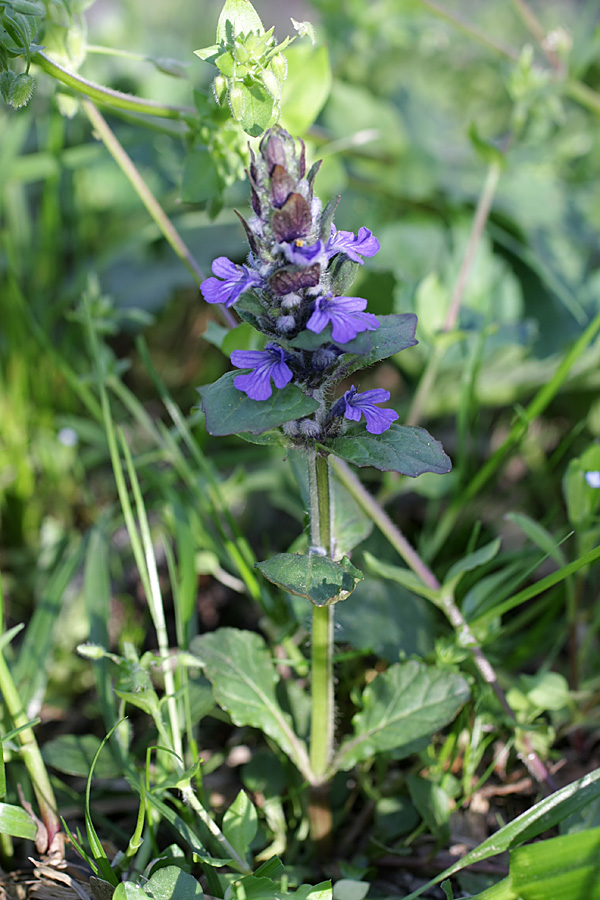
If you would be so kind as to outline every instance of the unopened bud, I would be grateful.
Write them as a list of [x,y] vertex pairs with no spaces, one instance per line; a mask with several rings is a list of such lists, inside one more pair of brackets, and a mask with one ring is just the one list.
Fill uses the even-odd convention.
[[321,432],[320,426],[312,419],[301,419],[299,425],[299,429],[301,434],[307,437],[316,438],[320,436]]
[[235,85],[228,91],[228,100],[232,116],[236,121],[240,121],[243,116],[245,108],[245,97],[243,89],[236,85]]
[[217,75],[213,82],[213,90],[216,101],[221,105],[226,101],[228,81],[223,75]]
[[280,82],[284,82],[287,76],[288,67],[287,60],[282,53],[277,53],[271,61],[270,66],[273,72]]
[[294,329],[296,324],[294,315],[285,315],[277,319],[276,326],[278,331],[285,334],[290,332]]

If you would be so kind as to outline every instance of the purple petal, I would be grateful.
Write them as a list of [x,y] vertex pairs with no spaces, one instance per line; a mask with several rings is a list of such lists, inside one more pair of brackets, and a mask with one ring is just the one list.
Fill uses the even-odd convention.
[[260,283],[261,279],[259,274],[245,266],[238,266],[225,257],[219,257],[213,262],[212,269],[215,276],[207,279],[200,285],[200,289],[207,303],[223,303],[228,307],[234,304],[242,293]]
[[324,244],[319,240],[314,244],[308,245],[298,240],[281,245],[284,254],[287,260],[292,264],[306,266],[320,260],[324,253]]
[[270,361],[270,354],[266,351],[248,351],[234,350],[231,355],[231,361],[234,366],[238,368],[254,368]]
[[326,251],[329,257],[331,257],[341,252],[345,253],[351,260],[362,265],[364,261],[360,256],[372,257],[379,251],[380,247],[379,241],[373,236],[371,231],[365,227],[360,228],[357,237],[353,232],[343,231],[335,231],[332,226],[332,233],[326,245]]
[[361,415],[365,416],[367,431],[372,434],[380,434],[387,430],[399,417],[395,411],[390,409],[381,409],[373,404],[388,401],[390,397],[389,391],[381,389],[375,389],[360,393],[356,393],[356,389],[353,385],[343,396],[345,405],[344,417],[352,421],[360,421]]
[[226,257],[219,257],[214,260],[211,267],[214,275],[220,278],[237,281],[243,273],[242,267],[237,265]]
[[272,390],[270,382],[270,373],[266,367],[256,369],[250,373],[238,375],[234,378],[234,386],[239,390],[245,393],[252,399],[260,401],[268,399],[272,394]]

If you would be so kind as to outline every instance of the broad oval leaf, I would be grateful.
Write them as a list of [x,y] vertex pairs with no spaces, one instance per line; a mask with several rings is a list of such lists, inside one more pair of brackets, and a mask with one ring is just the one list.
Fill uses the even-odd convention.
[[154,900],[202,900],[203,894],[202,887],[195,878],[177,866],[165,866],[154,873],[144,886],[145,892]]
[[311,771],[305,745],[294,733],[291,717],[281,709],[276,697],[275,688],[278,677],[267,647],[261,636],[255,633],[226,627],[197,637],[191,642],[190,651],[201,660],[207,678],[212,682],[215,699],[223,709],[227,711],[236,725],[249,725],[260,729],[275,741],[292,760],[305,776]]
[[446,474],[451,470],[452,464],[439,441],[435,440],[424,428],[392,424],[388,430],[379,435],[370,434],[365,431],[356,429],[342,437],[335,438],[326,442],[325,446],[334,454],[360,467],[372,466],[383,471],[395,471],[411,477],[416,477],[425,472],[433,472],[437,474]]
[[353,717],[354,736],[344,741],[334,759],[334,768],[347,770],[363,759],[370,759],[379,752],[394,751],[394,758],[402,758],[415,750],[437,730],[451,721],[470,695],[468,684],[461,676],[439,670],[413,660],[394,665],[368,685],[363,694],[363,709]]
[[280,390],[274,387],[272,396],[264,401],[253,400],[234,387],[233,381],[237,373],[229,371],[215,383],[198,388],[201,398],[201,405],[206,417],[206,428],[210,434],[220,436],[248,432],[254,434],[260,434],[293,419],[309,415],[319,407],[318,402],[306,396],[294,385],[290,384]]
[[274,556],[265,562],[255,565],[267,579],[290,593],[306,598],[318,607],[324,606],[345,599],[354,589],[356,585],[363,577],[362,573],[351,564],[346,556],[339,562],[335,562],[328,557],[312,554],[307,555],[284,553]]

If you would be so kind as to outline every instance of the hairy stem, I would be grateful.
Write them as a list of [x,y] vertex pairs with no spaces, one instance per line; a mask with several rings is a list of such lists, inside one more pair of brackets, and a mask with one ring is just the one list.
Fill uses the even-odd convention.
[[111,106],[115,108],[163,118],[180,119],[185,115],[196,115],[194,107],[182,107],[172,106],[148,99],[138,97],[114,90],[88,80],[70,71],[51,59],[43,51],[38,51],[31,56],[31,61],[59,81],[75,91],[88,97],[97,102]]
[[[325,853],[330,841],[332,824],[328,788],[325,783],[326,775],[333,751],[334,704],[333,685],[333,604],[320,607],[313,606],[311,666],[311,719],[310,764],[313,782],[310,793],[309,810],[311,837],[321,852]],[[307,452],[309,477],[311,532],[311,553],[332,553],[332,541],[329,466],[328,459],[314,450]]]

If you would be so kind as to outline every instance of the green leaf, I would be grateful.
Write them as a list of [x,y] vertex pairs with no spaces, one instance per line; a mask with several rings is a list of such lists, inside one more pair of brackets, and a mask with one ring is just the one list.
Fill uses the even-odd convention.
[[582,900],[600,900],[600,827],[575,834],[553,838],[515,849],[511,852],[509,869],[514,891],[525,900]]
[[40,17],[45,16],[46,11],[42,2],[33,2],[33,0],[11,0],[10,5],[13,11],[20,14]]
[[218,21],[216,37],[217,43],[230,42],[233,37],[240,35],[247,35],[252,32],[263,34],[264,28],[260,17],[249,0],[225,0],[225,2]]
[[512,522],[524,532],[526,536],[559,565],[564,566],[567,561],[554,536],[545,528],[539,523],[524,513],[511,512],[506,514],[505,518]]
[[167,866],[156,871],[144,885],[145,892],[154,900],[201,900],[203,893],[201,886],[197,880],[177,866]]
[[368,685],[363,694],[363,709],[353,717],[354,736],[345,740],[339,749],[333,763],[336,769],[348,770],[363,759],[370,759],[379,752],[393,751],[396,759],[405,757],[429,740],[434,732],[451,721],[470,695],[469,686],[462,677],[412,661],[394,665]]
[[450,836],[449,830],[450,804],[448,795],[440,786],[429,780],[420,776],[409,773],[406,777],[406,782],[412,802],[429,829],[439,840],[448,841]]
[[336,642],[347,643],[357,649],[373,653],[393,664],[398,662],[400,652],[408,656],[415,655],[424,656],[433,650],[436,629],[434,615],[428,604],[399,585],[384,581],[378,573],[378,578],[367,578],[358,584],[350,602],[335,607]]
[[149,896],[143,889],[142,887],[131,882],[121,882],[116,887],[112,896],[112,900],[148,900]]
[[328,97],[331,89],[332,79],[328,50],[324,45],[318,48],[307,44],[297,44],[285,51],[288,67],[288,74],[283,88],[282,101],[282,124],[290,133],[298,136],[303,135],[316,120]]
[[239,119],[239,123],[245,132],[253,137],[258,137],[272,124],[277,106],[275,99],[260,81],[256,81],[249,87],[243,83],[237,82],[244,100],[243,111]]
[[214,44],[207,47],[198,49],[193,51],[195,55],[199,56],[200,59],[207,61],[209,60],[212,61],[218,56],[221,51],[221,48],[219,44]]
[[354,567],[346,556],[338,563],[327,557],[316,554],[301,555],[297,554],[281,553],[264,562],[255,565],[267,579],[290,593],[306,598],[319,607],[345,599],[351,594],[357,584],[363,577],[362,573]]
[[452,465],[440,442],[436,441],[424,428],[392,424],[390,428],[381,435],[373,435],[361,429],[355,429],[342,437],[335,438],[325,442],[326,448],[336,455],[360,467],[371,466],[384,471],[395,471],[411,477],[416,477],[425,472],[444,474],[451,470]]
[[[83,735],[62,735],[44,744],[42,754],[45,762],[60,771],[73,776],[87,778],[94,758],[102,743],[97,737],[91,734]],[[94,778],[119,778],[123,773],[122,766],[115,760],[110,751],[110,747],[98,758],[94,771]]]
[[28,840],[34,840],[37,833],[37,827],[34,821],[25,810],[18,806],[10,804],[0,803],[0,833]]
[[260,729],[275,741],[305,775],[310,769],[305,746],[294,734],[291,717],[280,708],[274,688],[279,679],[267,647],[261,636],[255,633],[231,628],[221,628],[213,632],[196,637],[191,644],[191,652],[198,657],[208,679],[212,682],[215,699],[229,714],[236,725],[250,725]]
[[210,434],[219,436],[247,432],[258,434],[272,429],[290,420],[309,415],[318,408],[318,402],[306,396],[294,385],[289,384],[281,390],[274,388],[272,396],[264,401],[253,400],[234,387],[233,381],[237,373],[228,372],[213,384],[197,388],[202,398],[201,404],[206,417],[206,428]]
[[256,835],[258,826],[258,821],[256,809],[245,791],[241,790],[229,808],[224,814],[222,828],[224,835],[243,860],[245,859],[249,851],[250,846]]
[[443,582],[448,583],[459,578],[459,576],[486,564],[495,558],[499,551],[501,546],[501,539],[497,538],[487,544],[476,551],[469,554],[451,566]]
[[410,591],[419,595],[431,601],[437,605],[439,601],[439,590],[435,590],[426,586],[416,574],[412,570],[393,565],[379,559],[374,556],[369,552],[365,552],[364,559],[368,569],[379,577],[397,582],[405,587]]
[[[394,355],[419,343],[414,337],[417,324],[417,317],[411,313],[407,314],[396,314],[377,316],[380,326],[376,331],[367,333],[370,343],[370,349],[366,356],[353,361],[343,360],[345,374],[349,374],[357,370],[372,365],[376,362]],[[352,352],[352,342],[344,347],[348,352]],[[357,348],[356,352],[360,354],[361,350]]]

